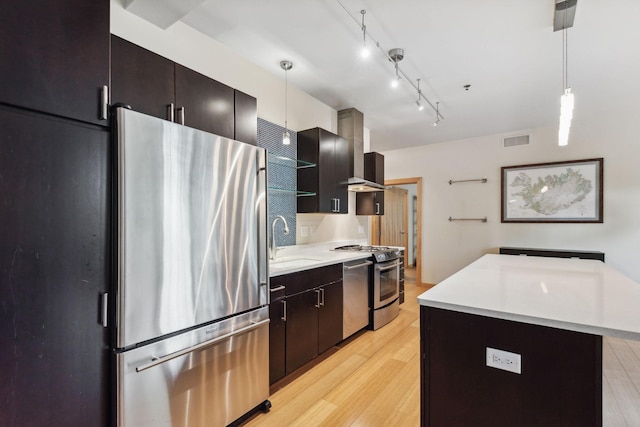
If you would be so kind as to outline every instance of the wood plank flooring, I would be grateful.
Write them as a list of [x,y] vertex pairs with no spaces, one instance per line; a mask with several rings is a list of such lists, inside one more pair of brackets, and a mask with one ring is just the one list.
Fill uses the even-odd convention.
[[[405,286],[406,301],[401,307],[399,318],[377,331],[364,331],[339,345],[339,349],[289,383],[272,392],[270,399],[273,405],[271,412],[257,414],[246,422],[245,426],[275,427],[292,426],[356,426],[361,427],[376,426],[420,426],[419,311],[419,306],[416,301],[418,295],[429,288],[408,283]],[[603,341],[603,425],[609,427],[640,426],[640,342],[605,337]]]

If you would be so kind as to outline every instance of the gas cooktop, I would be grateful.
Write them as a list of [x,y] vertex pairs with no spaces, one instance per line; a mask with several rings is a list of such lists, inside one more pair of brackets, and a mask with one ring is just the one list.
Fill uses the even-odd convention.
[[378,262],[391,261],[396,259],[400,257],[400,250],[390,247],[382,246],[360,245],[346,245],[344,246],[340,246],[333,249],[335,251],[343,251],[362,252],[366,252],[371,253],[374,261]]
[[334,250],[339,251],[358,251],[369,252],[386,251],[390,251],[395,249],[393,248],[384,246],[358,245],[347,245],[341,246],[334,248]]

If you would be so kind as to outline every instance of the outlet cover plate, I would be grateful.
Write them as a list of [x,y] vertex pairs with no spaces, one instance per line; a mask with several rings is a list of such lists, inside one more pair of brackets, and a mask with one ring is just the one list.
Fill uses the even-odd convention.
[[521,355],[516,353],[509,352],[488,347],[486,349],[486,365],[495,368],[519,374],[521,374]]

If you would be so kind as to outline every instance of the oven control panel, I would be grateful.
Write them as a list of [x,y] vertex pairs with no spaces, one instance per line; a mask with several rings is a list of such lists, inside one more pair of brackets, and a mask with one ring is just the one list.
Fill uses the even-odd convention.
[[398,250],[399,251],[392,251],[378,252],[373,254],[376,259],[377,262],[383,262],[399,258],[401,254],[402,253]]

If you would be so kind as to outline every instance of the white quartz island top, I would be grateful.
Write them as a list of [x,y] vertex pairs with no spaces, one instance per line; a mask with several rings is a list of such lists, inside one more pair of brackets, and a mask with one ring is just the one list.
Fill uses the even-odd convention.
[[488,254],[482,257],[419,296],[417,301],[420,305],[514,321],[606,336],[614,336],[629,339],[640,340],[640,285],[602,262],[593,260]]

